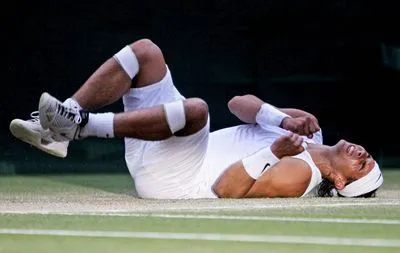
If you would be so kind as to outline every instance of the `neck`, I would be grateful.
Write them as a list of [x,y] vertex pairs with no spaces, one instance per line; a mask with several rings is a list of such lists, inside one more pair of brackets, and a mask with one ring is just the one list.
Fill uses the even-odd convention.
[[311,156],[314,162],[319,169],[323,178],[332,179],[333,173],[334,171],[332,163],[330,152],[330,147],[325,145],[317,144],[310,143],[307,149]]

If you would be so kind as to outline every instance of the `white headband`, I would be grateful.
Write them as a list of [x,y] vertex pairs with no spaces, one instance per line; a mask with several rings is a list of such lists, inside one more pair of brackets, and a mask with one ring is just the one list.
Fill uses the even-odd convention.
[[341,190],[337,190],[338,193],[343,196],[348,197],[354,197],[359,196],[377,189],[378,188],[383,184],[383,177],[381,171],[377,162],[375,162],[375,166],[374,167],[368,174],[361,178],[351,183],[346,186]]

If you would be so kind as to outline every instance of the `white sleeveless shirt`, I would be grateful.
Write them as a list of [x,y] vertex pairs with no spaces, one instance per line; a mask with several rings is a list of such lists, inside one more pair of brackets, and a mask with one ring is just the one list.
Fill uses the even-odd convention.
[[[211,198],[217,198],[212,190],[212,186],[217,179],[229,165],[252,154],[261,148],[272,144],[275,139],[288,131],[278,127],[271,126],[266,129],[256,124],[244,124],[236,126],[222,129],[210,133],[208,147],[201,175],[199,177],[199,183],[203,185],[199,193],[200,197]],[[315,196],[317,186],[322,180],[321,174],[307,150],[293,157],[304,160],[311,167],[312,173],[310,182],[302,197],[307,196]],[[305,137],[307,142],[319,143],[322,144],[322,135],[321,131],[313,135],[312,139]]]
[[312,174],[311,177],[310,182],[306,190],[301,197],[310,196],[317,196],[318,185],[322,182],[322,176],[320,171],[313,161],[311,156],[309,152],[305,150],[301,153],[293,157],[300,159],[301,159],[307,163],[311,169]]

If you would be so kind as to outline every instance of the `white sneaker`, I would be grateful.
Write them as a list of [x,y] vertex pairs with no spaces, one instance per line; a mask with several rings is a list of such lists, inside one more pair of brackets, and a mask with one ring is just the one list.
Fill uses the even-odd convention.
[[15,137],[47,153],[58,157],[65,158],[67,155],[69,141],[63,141],[59,142],[57,137],[54,133],[49,130],[44,130],[41,125],[39,121],[38,111],[36,111],[31,113],[32,119],[27,120],[17,119],[13,119],[10,124],[9,128],[14,137]]
[[67,140],[82,139],[80,135],[81,129],[86,125],[88,121],[88,117],[89,113],[83,110],[79,110],[77,107],[73,107],[67,104],[64,104],[49,94],[45,92],[40,96],[39,107],[39,117],[41,126],[45,129],[49,129],[63,137]]

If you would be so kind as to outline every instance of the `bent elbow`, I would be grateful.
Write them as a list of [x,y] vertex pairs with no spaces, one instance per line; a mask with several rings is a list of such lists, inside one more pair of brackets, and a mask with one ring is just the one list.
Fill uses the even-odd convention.
[[247,94],[243,95],[238,95],[231,98],[228,102],[228,107],[231,112],[234,112],[238,110],[250,102],[255,101],[262,101],[258,99],[258,98],[251,94]]
[[230,99],[227,105],[229,110],[232,112],[236,110],[235,109],[241,98],[241,96],[234,96],[234,97]]
[[225,196],[223,187],[220,187],[220,184],[216,183],[212,186],[212,190],[215,195],[219,198],[224,198],[224,196]]
[[216,184],[213,185],[212,190],[217,197],[220,198],[239,198],[243,197],[243,194],[234,191],[233,192],[231,188],[227,187],[225,187],[221,184],[216,183]]
[[212,190],[217,197],[220,198],[231,198],[231,195],[229,193],[230,191],[225,187],[221,184],[217,182],[212,186]]

